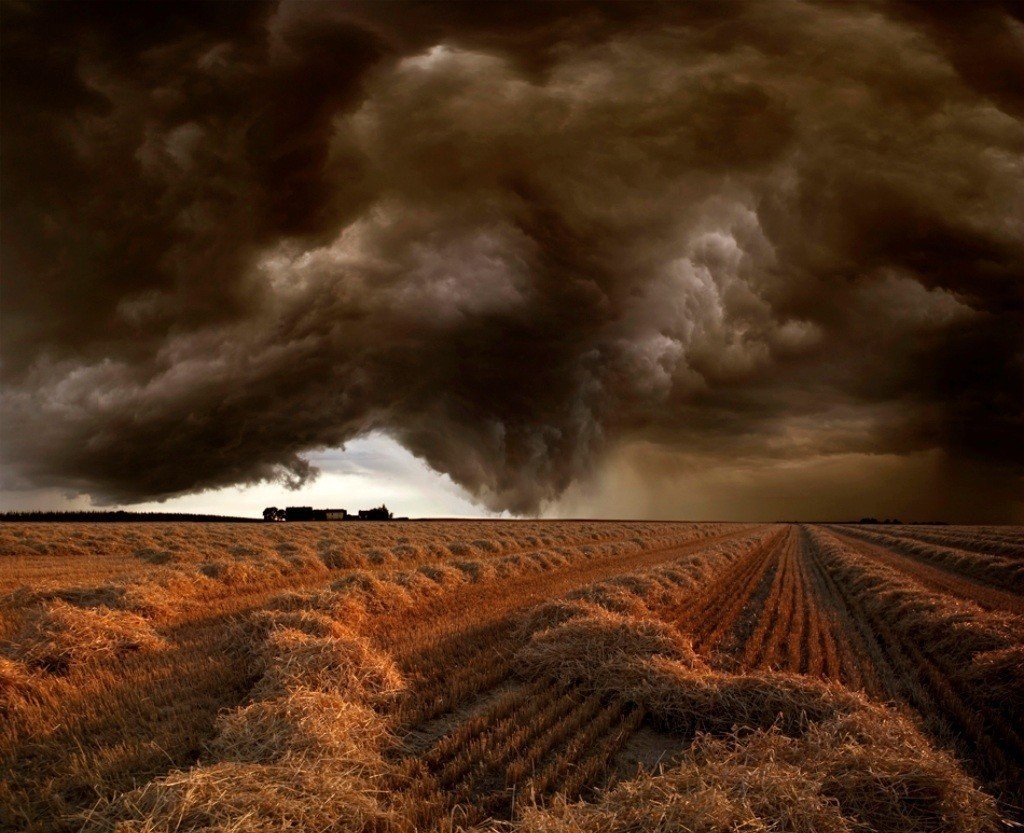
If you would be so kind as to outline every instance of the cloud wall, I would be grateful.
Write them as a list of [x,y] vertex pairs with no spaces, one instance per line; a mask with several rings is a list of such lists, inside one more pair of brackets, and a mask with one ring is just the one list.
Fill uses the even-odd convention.
[[[61,487],[104,501],[134,502],[271,479],[296,487],[316,475],[308,454],[380,430],[494,509],[536,513],[608,475],[634,447],[656,447],[683,472],[877,457],[909,463],[908,490],[957,470],[956,489],[995,482],[1008,507],[1024,485],[1024,97],[1006,78],[1024,76],[1024,29],[1018,7],[879,4],[509,4],[285,4],[118,7],[10,4],[3,10],[2,440],[8,486]],[[921,508],[973,516],[975,503],[939,497]],[[946,462],[922,475],[921,456]]]

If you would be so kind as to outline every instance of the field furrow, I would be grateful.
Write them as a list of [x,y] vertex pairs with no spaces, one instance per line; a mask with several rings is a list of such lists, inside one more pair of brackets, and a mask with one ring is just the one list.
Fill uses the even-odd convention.
[[827,627],[823,632],[823,642],[826,659],[826,678],[839,681],[850,688],[863,690],[876,697],[886,697],[889,693],[880,680],[878,663],[883,656],[877,644],[877,640],[866,624],[854,615],[841,589],[816,556],[813,544],[808,540],[807,529],[801,529],[801,548],[811,579],[810,583],[820,618]]
[[690,598],[683,604],[679,613],[672,617],[674,624],[692,637],[695,648],[703,652],[708,652],[716,648],[730,633],[747,603],[763,580],[766,573],[773,565],[777,549],[783,546],[783,539],[788,533],[780,532],[748,552],[742,559],[717,576],[703,592]]
[[1020,530],[1007,527],[989,530],[978,527],[965,528],[951,527],[913,527],[901,526],[891,532],[897,537],[947,547],[956,548],[981,554],[996,554],[1024,560],[1024,543]]
[[1019,596],[1024,593],[1024,546],[1018,541],[1016,553],[1011,556],[976,552],[972,550],[920,541],[904,535],[860,526],[838,526],[840,532],[866,542],[881,545],[890,550],[894,549],[910,557],[931,566],[947,570],[978,583]]
[[983,583],[951,570],[896,551],[887,546],[856,539],[837,530],[832,530],[837,537],[883,564],[903,572],[925,585],[937,591],[973,601],[982,607],[993,610],[1001,610],[1024,616],[1024,596]]
[[[1024,782],[1024,747],[1020,714],[1011,701],[999,701],[985,685],[983,678],[965,676],[965,666],[1004,637],[1010,645],[1023,636],[1020,621],[1004,620],[980,608],[964,609],[949,597],[930,595],[926,588],[901,575],[872,570],[873,559],[860,553],[860,542],[852,546],[820,532],[815,534],[816,555],[829,573],[852,618],[858,622],[879,676],[889,693],[912,706],[932,735],[941,743],[958,750],[983,775],[1009,806],[1021,807],[1020,785]],[[950,625],[963,627],[959,640]]]
[[[735,667],[742,669],[778,670],[841,682],[853,688],[882,692],[857,625],[845,610],[831,582],[822,574],[808,550],[806,533],[791,527],[782,543],[771,552],[771,562],[765,575],[772,579],[764,594],[754,594],[747,599],[729,643]],[[728,662],[729,657],[719,657],[720,661]]]

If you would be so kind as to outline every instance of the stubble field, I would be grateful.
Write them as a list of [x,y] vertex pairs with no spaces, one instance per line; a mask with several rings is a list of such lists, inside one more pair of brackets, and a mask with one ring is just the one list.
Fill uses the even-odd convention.
[[995,831],[1024,819],[1024,548],[1021,528],[498,521],[256,524],[0,524],[0,827],[13,830],[156,831],[537,831],[541,833],[614,833],[618,831]]

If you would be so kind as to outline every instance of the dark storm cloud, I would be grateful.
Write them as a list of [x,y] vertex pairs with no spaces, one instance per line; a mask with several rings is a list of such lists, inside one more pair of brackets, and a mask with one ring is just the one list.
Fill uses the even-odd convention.
[[1023,471],[1024,102],[1017,84],[1024,53],[1024,27],[1015,7],[900,4],[224,4],[116,6],[13,3],[3,10],[3,456],[20,478],[124,502],[275,478],[298,484],[313,474],[302,453],[382,429],[493,507],[532,512],[589,475],[622,443],[652,442],[690,459],[808,461],[835,455],[940,453],[960,470],[1018,488]]

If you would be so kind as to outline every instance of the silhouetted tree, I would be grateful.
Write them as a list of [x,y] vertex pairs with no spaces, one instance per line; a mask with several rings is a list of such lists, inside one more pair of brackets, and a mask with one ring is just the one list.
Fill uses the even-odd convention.
[[391,520],[393,516],[386,506],[382,504],[383,506],[372,509],[366,510],[359,510],[358,515],[358,520]]

